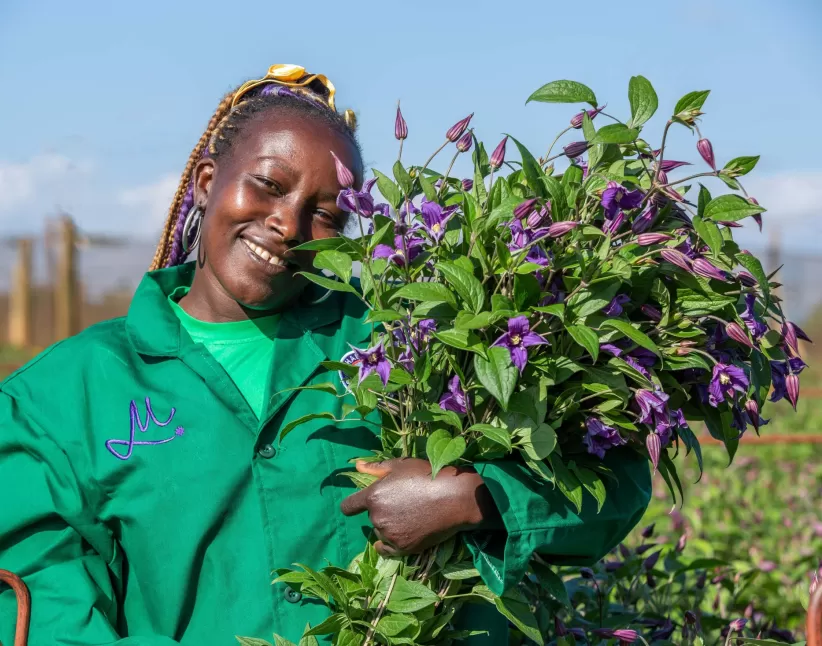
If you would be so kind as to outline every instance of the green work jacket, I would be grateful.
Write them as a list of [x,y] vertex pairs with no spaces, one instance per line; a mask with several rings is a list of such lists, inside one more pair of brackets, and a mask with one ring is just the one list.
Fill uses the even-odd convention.
[[[367,515],[345,518],[338,507],[353,485],[338,474],[378,444],[373,428],[348,424],[338,429],[326,420],[306,423],[279,441],[277,431],[291,420],[323,410],[341,417],[342,400],[320,390],[287,391],[298,386],[340,379],[319,364],[340,358],[354,345],[364,346],[370,333],[360,301],[338,293],[318,306],[294,307],[283,315],[275,343],[275,364],[268,378],[269,404],[259,420],[221,366],[183,330],[166,297],[175,289],[192,283],[192,264],[148,274],[138,288],[127,316],[97,325],[48,349],[0,384],[0,567],[20,574],[32,594],[31,646],[96,645],[141,646],[205,646],[235,643],[235,634],[271,639],[274,631],[296,642],[307,623],[315,625],[328,615],[325,607],[282,584],[272,585],[272,570],[303,562],[317,569],[329,562],[344,567],[362,550],[369,532]],[[477,465],[502,514],[506,531],[490,537],[470,534],[464,536],[484,581],[496,594],[517,583],[535,550],[554,563],[591,564],[612,549],[639,520],[648,503],[651,489],[648,464],[628,451],[613,450],[609,464],[620,480],[618,488],[609,483],[606,506],[597,514],[594,499],[586,500],[581,514],[555,489],[530,477],[528,470],[513,459]],[[472,644],[507,644],[506,623],[490,604],[462,614],[471,628],[490,632]],[[14,594],[0,588],[0,641],[11,645],[15,613]]]

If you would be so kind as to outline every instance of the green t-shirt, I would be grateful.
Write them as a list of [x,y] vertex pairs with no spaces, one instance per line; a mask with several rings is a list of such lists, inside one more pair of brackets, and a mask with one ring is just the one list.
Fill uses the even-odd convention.
[[179,301],[188,293],[188,287],[175,289],[169,296],[170,303],[182,326],[195,343],[202,344],[227,373],[259,420],[264,409],[267,383],[273,362],[275,338],[280,316],[273,315],[250,320],[223,323],[205,322],[192,317],[179,305]]

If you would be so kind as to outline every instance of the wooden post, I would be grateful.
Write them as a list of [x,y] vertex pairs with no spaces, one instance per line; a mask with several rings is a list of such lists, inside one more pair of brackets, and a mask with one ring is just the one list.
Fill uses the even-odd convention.
[[10,297],[9,318],[9,343],[13,346],[24,348],[31,347],[33,343],[32,338],[32,239],[20,239],[17,243],[17,260],[13,271]]
[[69,215],[61,215],[57,224],[58,233],[57,240],[58,247],[55,280],[53,286],[54,292],[55,314],[54,320],[56,341],[73,335],[79,331],[79,311],[80,305],[78,301],[79,291],[77,287],[76,250],[76,228]]

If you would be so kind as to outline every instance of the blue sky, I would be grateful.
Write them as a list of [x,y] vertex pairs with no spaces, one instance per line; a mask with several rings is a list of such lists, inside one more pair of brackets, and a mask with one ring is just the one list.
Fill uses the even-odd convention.
[[[767,208],[765,231],[779,229],[786,247],[822,253],[822,219],[816,206],[822,202],[822,135],[815,115],[822,104],[822,4],[814,0],[695,0],[680,3],[663,0],[556,2],[552,0],[505,2],[317,2],[110,1],[4,0],[0,4],[0,81],[4,99],[0,104],[0,235],[35,230],[58,205],[71,211],[85,229],[153,236],[163,221],[165,206],[189,153],[222,94],[246,78],[261,76],[272,62],[298,63],[329,76],[339,88],[339,105],[357,110],[362,144],[368,165],[388,168],[397,154],[392,134],[395,103],[400,98],[411,131],[404,159],[420,161],[441,141],[445,128],[472,111],[477,135],[491,146],[507,131],[539,153],[567,123],[577,106],[523,103],[534,88],[563,77],[587,83],[613,114],[628,117],[627,84],[631,75],[642,74],[655,84],[662,107],[644,135],[657,140],[667,110],[688,90],[712,89],[702,127],[721,163],[739,155],[762,154],[762,160],[747,185]],[[679,128],[671,138],[671,157],[699,163],[692,134]],[[763,239],[747,230],[740,237],[754,247]]]

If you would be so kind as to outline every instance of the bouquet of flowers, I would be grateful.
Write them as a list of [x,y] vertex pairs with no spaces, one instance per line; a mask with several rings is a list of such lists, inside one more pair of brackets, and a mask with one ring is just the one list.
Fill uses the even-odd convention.
[[[489,154],[470,128],[470,115],[447,130],[445,141],[421,167],[402,163],[402,143],[409,131],[398,107],[395,129],[401,152],[390,177],[378,171],[357,191],[350,171],[338,163],[341,205],[359,217],[359,235],[308,242],[300,248],[316,250],[315,267],[329,273],[303,274],[326,289],[347,291],[364,300],[374,327],[370,348],[356,350],[355,363],[327,362],[327,369],[345,374],[346,421],[380,414],[382,450],[367,460],[414,456],[430,460],[433,477],[445,466],[517,456],[538,478],[553,484],[579,509],[586,495],[603,505],[609,473],[600,461],[612,447],[625,445],[645,456],[666,481],[675,501],[682,496],[674,458],[681,450],[702,462],[699,443],[687,420],[704,422],[712,435],[724,442],[731,460],[747,427],[759,432],[765,400],[786,397],[795,408],[803,363],[796,350],[803,331],[784,317],[774,287],[758,259],[735,244],[731,231],[746,217],[760,222],[764,209],[744,191],[740,178],[754,169],[759,157],[738,157],[719,168],[710,141],[701,135],[698,123],[708,91],[691,92],[678,100],[657,148],[642,138],[642,129],[659,107],[650,81],[637,75],[629,82],[630,116],[626,123],[607,114],[590,88],[572,81],[552,81],[534,92],[528,101],[591,104],[576,114],[540,159],[508,135]],[[305,632],[305,643],[316,643],[313,635],[333,635],[333,644],[447,644],[471,634],[453,630],[450,619],[465,602],[490,603],[528,638],[541,645],[553,627],[539,609],[556,607],[562,583],[538,556],[520,585],[500,598],[482,584],[461,541],[451,540],[430,553],[403,559],[382,559],[370,544],[352,563],[323,569],[279,570],[279,579],[328,604],[332,617]],[[688,177],[671,176],[691,163],[676,160],[665,145],[670,128],[694,131],[701,160]],[[457,157],[473,149],[473,178],[461,179],[449,176]],[[453,143],[455,151],[444,174],[429,168],[436,156]],[[699,179],[719,178],[731,191],[714,198]],[[356,485],[366,487],[374,477],[352,472]],[[578,139],[555,151],[556,144],[569,132]],[[310,418],[330,414],[320,412],[286,426],[283,435]],[[351,281],[354,262],[362,265],[359,285]],[[557,636],[557,644],[574,644],[572,636]],[[519,151],[517,162],[505,156],[511,146]],[[388,204],[375,203],[374,185]]]

